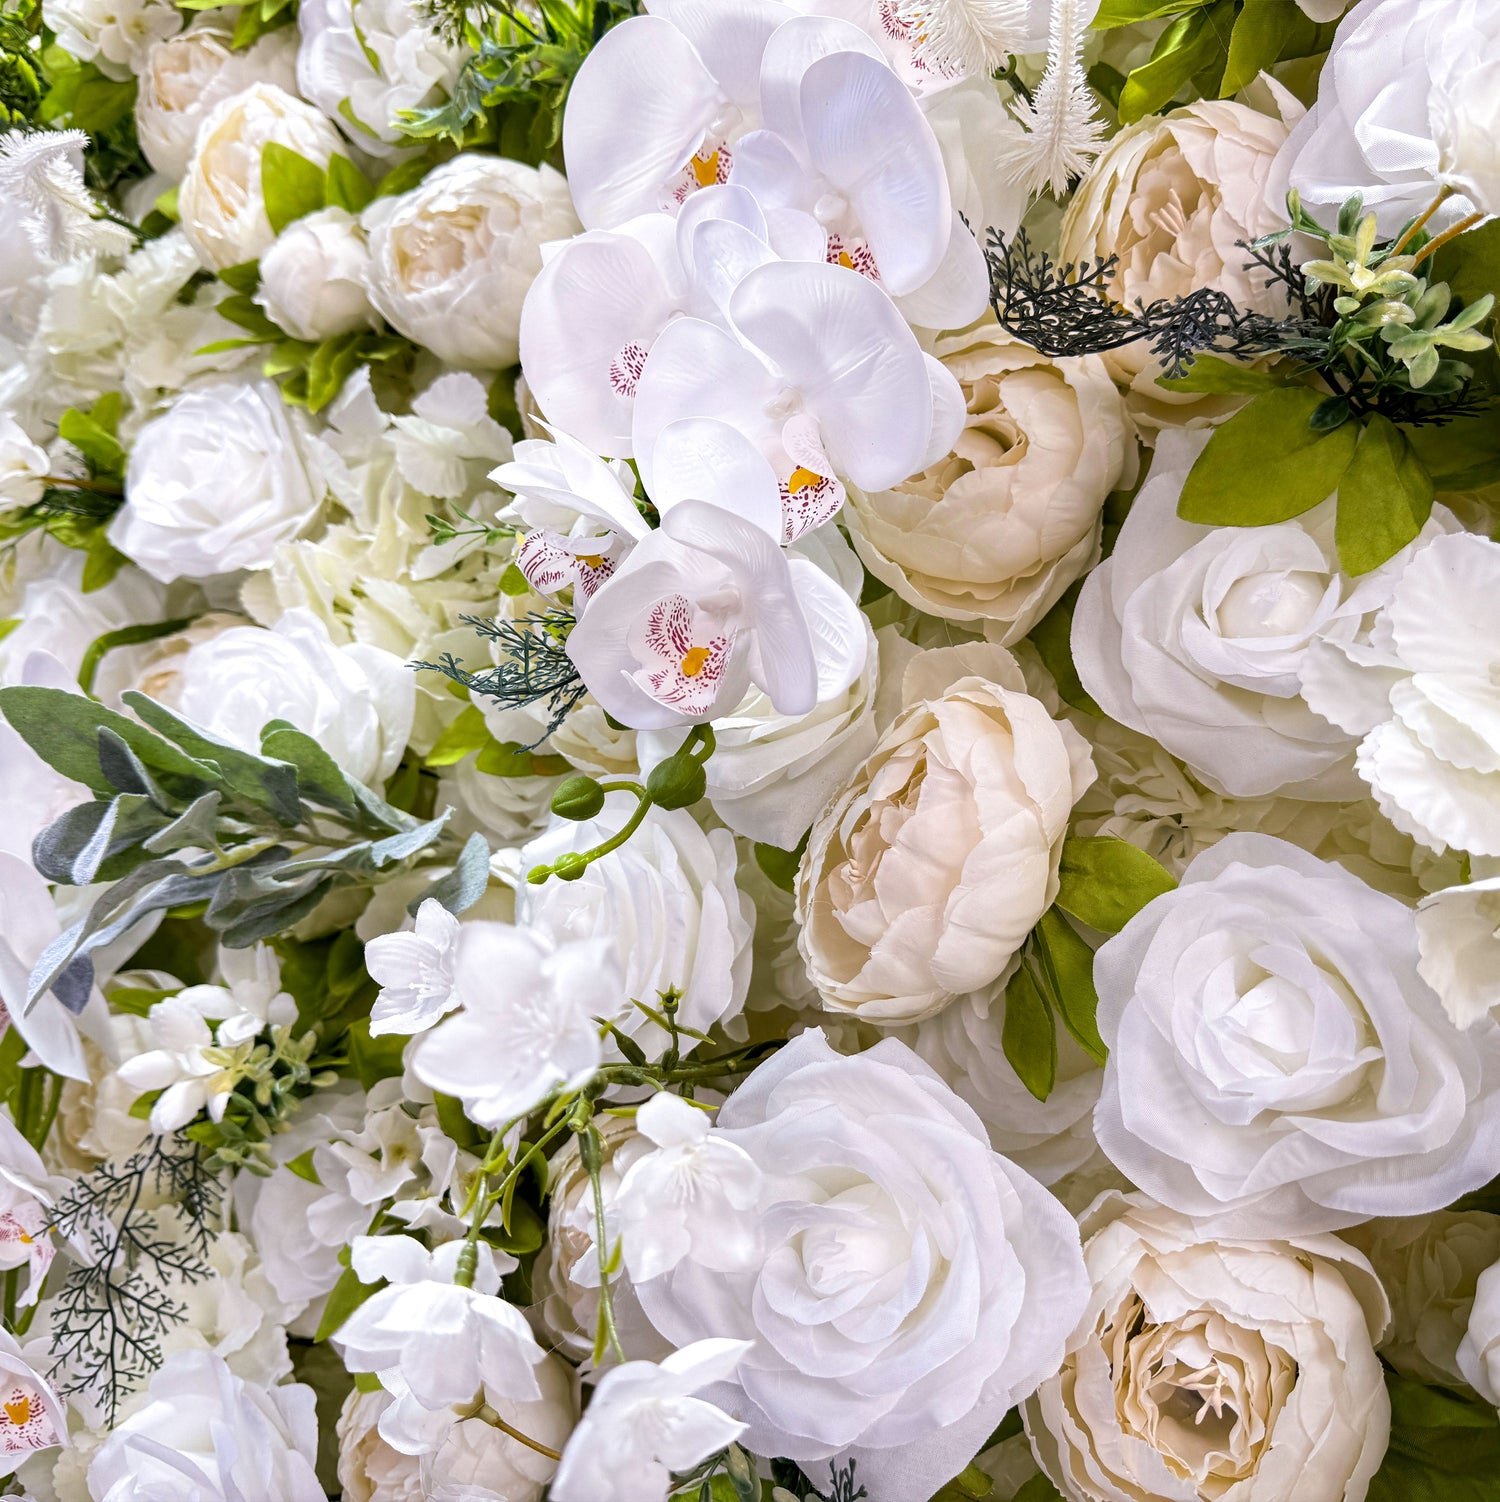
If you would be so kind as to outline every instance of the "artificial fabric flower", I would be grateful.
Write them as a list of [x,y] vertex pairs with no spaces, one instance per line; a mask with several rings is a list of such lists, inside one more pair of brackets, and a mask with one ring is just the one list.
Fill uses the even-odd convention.
[[368,290],[373,304],[392,326],[452,366],[497,370],[516,362],[522,302],[541,264],[541,243],[570,235],[577,227],[566,182],[555,170],[476,153],[465,153],[439,166],[408,192],[375,200],[361,217],[369,237],[370,259]]
[[855,1056],[839,1057],[816,1028],[793,1039],[739,1084],[708,1137],[743,1149],[764,1175],[759,1202],[740,1214],[744,1230],[759,1230],[763,1253],[748,1265],[726,1272],[718,1255],[700,1261],[697,1242],[670,1271],[635,1288],[651,1321],[678,1346],[716,1333],[755,1342],[736,1370],[704,1395],[748,1424],[744,1442],[754,1453],[787,1455],[803,1464],[851,1454],[881,1502],[923,1502],[972,1455],[1008,1408],[1054,1369],[1088,1292],[1073,1218],[1036,1181],[991,1151],[978,1118],[903,1045],[890,1038]]
[[44,9],[46,24],[56,34],[57,42],[72,58],[95,64],[106,78],[123,81],[137,73],[152,44],[178,31],[183,23],[182,13],[163,0],[49,0]]
[[270,248],[276,237],[265,205],[262,183],[264,146],[273,143],[298,153],[322,171],[342,147],[338,133],[322,113],[272,82],[258,80],[217,104],[202,120],[177,200],[182,229],[205,265],[214,272],[254,260]]
[[1378,1215],[1414,1215],[1441,1209],[1500,1170],[1491,1122],[1500,1118],[1500,1033],[1460,1032],[1418,974],[1415,924],[1409,907],[1279,839],[1238,831],[1194,859],[1176,890],[1155,898],[1097,952],[1098,1028],[1110,1052],[1094,1124],[1100,1145],[1127,1178],[1170,1208],[1198,1217],[1206,1233],[1291,1234],[1338,1228]]
[[979,645],[920,653],[908,667],[900,688],[902,710],[846,787],[817,817],[797,874],[798,946],[827,1009],[886,1026],[916,1022],[997,981],[1056,893],[1058,859],[1071,808],[1094,775],[1084,740],[1028,693],[1016,662],[1003,647]]
[[313,343],[378,326],[366,289],[369,257],[365,236],[356,219],[342,208],[326,207],[289,224],[260,260],[261,283],[255,298],[273,322],[292,338]]
[[1246,1502],[1359,1502],[1385,1453],[1390,1406],[1373,1346],[1389,1318],[1385,1296],[1361,1254],[1330,1235],[1291,1240],[1208,1237],[1190,1218],[1165,1210],[1142,1195],[1102,1195],[1084,1218],[1085,1257],[1093,1289],[1062,1366],[1022,1405],[1027,1431],[1042,1468],[1070,1502],[1200,1502],[1213,1497]]
[[[418,908],[412,929],[372,937],[365,945],[365,968],[381,988],[372,1007],[370,1026],[372,1037],[387,1033],[414,1033],[424,1031],[462,1003],[459,955],[463,931],[457,918],[435,899],[427,897]],[[476,930],[478,954],[485,955],[484,930]],[[490,976],[470,973],[470,983],[484,983]]]
[[1479,1276],[1465,1334],[1458,1348],[1456,1360],[1463,1377],[1484,1399],[1500,1409],[1500,1261],[1488,1267]]
[[55,1253],[51,1236],[49,1207],[72,1187],[69,1180],[50,1174],[36,1149],[16,1127],[10,1116],[0,1111],[0,1266],[7,1270],[27,1268],[26,1284],[19,1292],[18,1304],[22,1307],[36,1303]]
[[107,527],[111,543],[153,577],[167,584],[183,577],[199,579],[270,565],[276,548],[311,525],[323,494],[309,472],[302,445],[303,426],[270,381],[257,379],[217,381],[188,390],[142,428],[133,445],[126,475],[126,502]]
[[[1465,1029],[1494,1016],[1500,1005],[1500,875],[1488,875],[1461,885],[1448,887],[1422,898],[1416,914],[1420,974],[1438,995],[1455,1024]],[[1493,870],[1493,861],[1474,862]]]
[[[0,1475],[9,1476],[30,1454],[68,1443],[67,1410],[42,1373],[38,1372],[9,1331],[0,1331]],[[290,1497],[287,1502],[302,1502]]]

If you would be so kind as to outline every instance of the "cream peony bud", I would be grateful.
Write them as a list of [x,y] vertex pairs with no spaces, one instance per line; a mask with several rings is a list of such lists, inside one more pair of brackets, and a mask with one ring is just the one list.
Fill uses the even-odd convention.
[[[1120,261],[1108,285],[1112,298],[1125,305],[1183,296],[1203,287],[1222,290],[1240,307],[1275,315],[1286,311],[1281,293],[1267,290],[1264,277],[1245,269],[1249,257],[1240,244],[1285,226],[1284,207],[1268,202],[1266,186],[1276,154],[1288,133],[1282,120],[1229,101],[1201,101],[1161,116],[1149,116],[1117,134],[1075,192],[1061,225],[1060,257],[1063,262],[1100,261],[1114,254]],[[1138,342],[1102,356],[1115,379],[1128,386],[1127,403],[1148,441],[1154,429],[1229,411],[1238,399],[1171,394],[1156,384],[1162,366],[1145,343]]]
[[935,354],[959,381],[967,407],[965,426],[952,452],[893,490],[867,495],[849,488],[851,534],[857,550],[871,572],[920,610],[954,620],[994,619],[1006,645],[1021,638],[1098,556],[1098,519],[1105,497],[1120,481],[1134,449],[1123,404],[1098,356],[1052,362],[992,323],[937,339]]
[[370,298],[393,327],[453,366],[500,369],[516,363],[521,303],[541,264],[541,244],[579,231],[565,180],[550,167],[534,168],[489,155],[463,154],[430,173],[417,188],[401,196],[375,200],[363,217],[371,241]]
[[796,880],[799,947],[826,1008],[887,1026],[915,1022],[996,981],[1057,892],[1057,862],[1071,807],[1095,776],[1085,740],[1028,694],[1015,660],[1003,648],[978,646],[925,652],[908,668],[902,694],[906,706],[849,783],[815,822]]
[[1106,1194],[1083,1216],[1085,1262],[1094,1288],[1061,1367],[1022,1407],[1036,1458],[1069,1502],[1138,1502],[1142,1499],[1230,1499],[1254,1502],[1361,1502],[1386,1449],[1390,1409],[1374,1344],[1389,1317],[1384,1295],[1363,1256],[1332,1235],[1261,1241],[1203,1237],[1191,1220],[1163,1209],[1142,1195]]
[[274,84],[259,82],[221,101],[204,119],[197,136],[193,154],[179,192],[178,206],[183,230],[204,264],[215,271],[259,258],[276,240],[261,193],[262,149],[273,142],[294,150],[323,169],[341,146],[339,134],[321,113]]
[[330,206],[289,224],[261,259],[261,285],[256,299],[272,321],[293,338],[313,342],[379,325],[372,308],[363,281],[370,261],[367,245],[358,221],[342,209]]
[[207,114],[220,102],[257,82],[272,84],[290,92],[295,89],[295,28],[281,28],[268,34],[244,51],[234,51],[230,44],[230,30],[209,13],[185,31],[154,44],[146,54],[141,68],[135,110],[137,133],[143,152],[154,168],[174,179],[181,179],[191,159],[197,132]]

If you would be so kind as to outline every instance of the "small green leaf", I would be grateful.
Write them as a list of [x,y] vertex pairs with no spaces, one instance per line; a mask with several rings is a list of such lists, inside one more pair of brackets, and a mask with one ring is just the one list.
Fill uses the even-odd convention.
[[1325,398],[1317,391],[1304,387],[1291,387],[1263,393],[1216,429],[1188,475],[1177,510],[1184,520],[1206,525],[1255,526],[1278,523],[1304,513],[1334,493],[1355,449],[1358,429],[1347,424],[1325,434],[1311,430],[1308,419]]
[[219,279],[236,292],[246,296],[251,296],[258,290],[260,282],[259,260],[252,260],[224,268],[217,273]]
[[1212,8],[1195,10],[1172,21],[1157,39],[1150,61],[1130,73],[1120,94],[1119,113],[1121,124],[1130,124],[1158,111],[1173,100],[1190,79],[1227,57],[1227,26],[1234,13],[1233,0],[1218,0]]
[[293,149],[276,142],[267,142],[261,149],[261,188],[268,219],[274,232],[279,235],[288,224],[323,207],[325,202],[325,171]]
[[1340,563],[1345,572],[1356,577],[1377,568],[1415,538],[1431,513],[1435,488],[1430,474],[1403,434],[1386,418],[1376,413],[1366,421],[1353,456],[1339,485],[1335,533]]
[[1101,1066],[1107,1061],[1107,1050],[1097,1028],[1097,994],[1093,980],[1094,950],[1072,927],[1055,906],[1042,915],[1034,934],[1037,956],[1044,975],[1049,1000],[1076,1041]]
[[1215,0],[1103,0],[1091,24],[1091,29],[1103,31],[1177,15],[1196,9],[1201,9],[1213,4]]
[[1049,1005],[1032,976],[1029,968],[1023,961],[1006,986],[1002,1042],[1004,1055],[1030,1093],[1038,1100],[1045,1101],[1052,1091],[1056,1078],[1057,1052],[1055,1028]]
[[353,808],[346,775],[316,740],[285,720],[273,720],[261,729],[261,753],[271,759],[288,763],[296,769],[299,795],[309,801],[342,810]]
[[1287,384],[1284,379],[1267,370],[1234,360],[1201,354],[1195,358],[1184,376],[1175,378],[1158,377],[1156,383],[1166,390],[1185,393],[1257,395]]
[[1228,98],[1253,82],[1259,74],[1286,56],[1302,56],[1317,42],[1317,27],[1304,13],[1295,0],[1245,0],[1232,32],[1225,72],[1219,91],[1219,98]]
[[775,886],[788,893],[794,892],[796,875],[810,836],[810,829],[802,837],[795,849],[787,850],[760,842],[755,843],[753,849],[757,865]]
[[1069,837],[1063,842],[1056,905],[1087,926],[1108,934],[1118,933],[1149,901],[1176,888],[1177,882],[1165,868],[1148,853],[1116,837]]
[[424,766],[438,768],[454,765],[470,754],[480,750],[489,744],[492,738],[480,709],[472,704],[465,707],[454,721],[446,728],[424,760]]
[[1070,589],[1030,632],[1029,639],[1055,683],[1059,695],[1067,706],[1095,716],[1101,716],[1103,712],[1085,690],[1078,675],[1071,652],[1071,632],[1074,607],[1078,592],[1076,587]]
[[89,645],[80,663],[77,679],[85,694],[91,694],[98,669],[104,657],[111,651],[121,647],[143,644],[167,636],[192,624],[192,618],[180,618],[171,620],[125,627],[99,636]]
[[517,565],[513,562],[508,564],[501,577],[499,584],[501,593],[509,597],[520,597],[530,592],[530,583]]
[[343,209],[352,214],[358,214],[374,199],[374,187],[357,167],[345,156],[336,153],[330,159],[326,175],[325,198],[328,205]]
[[76,408],[70,408],[59,418],[57,434],[80,452],[89,463],[92,474],[121,475],[125,465],[125,450],[115,436],[113,426],[105,426],[94,413],[85,413]]
[[362,1283],[352,1268],[345,1268],[329,1294],[313,1339],[315,1343],[321,1343],[336,1333],[353,1313],[386,1283],[383,1279],[374,1284]]

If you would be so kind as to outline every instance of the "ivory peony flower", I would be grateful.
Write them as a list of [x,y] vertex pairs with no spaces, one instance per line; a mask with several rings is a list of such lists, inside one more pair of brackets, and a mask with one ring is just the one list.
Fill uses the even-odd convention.
[[1390,1409],[1373,1343],[1389,1318],[1385,1297],[1362,1256],[1331,1235],[1279,1240],[1207,1238],[1192,1221],[1137,1195],[1104,1195],[1084,1217],[1085,1259],[1094,1289],[1060,1372],[1046,1379],[1022,1410],[1038,1461],[1069,1502],[1208,1502],[1311,1502],[1361,1502],[1386,1449]]
[[1331,501],[1287,522],[1256,528],[1212,528],[1183,521],[1175,514],[1182,485],[1207,436],[1180,432],[1162,435],[1148,480],[1135,499],[1112,554],[1085,581],[1073,618],[1073,656],[1083,685],[1110,717],[1158,741],[1207,786],[1229,796],[1250,797],[1276,792],[1313,799],[1350,799],[1363,792],[1350,764],[1355,738],[1305,702],[1301,666],[1327,642],[1358,655],[1377,610],[1388,599],[1402,570],[1424,542],[1455,523],[1447,510],[1438,511],[1419,539],[1378,569],[1354,580],[1338,571]]
[[108,526],[111,543],[158,580],[201,579],[249,568],[268,568],[277,547],[310,526],[318,510],[323,491],[309,473],[301,448],[303,424],[282,401],[277,387],[267,380],[216,382],[189,390],[140,430],[130,455],[126,478],[126,503]]
[[295,31],[287,27],[274,30],[240,52],[231,48],[231,30],[209,12],[203,13],[185,30],[155,43],[147,52],[139,73],[135,110],[137,135],[145,155],[155,170],[179,181],[188,169],[198,129],[209,112],[225,99],[258,82],[272,84],[290,93],[295,90]]
[[178,672],[172,707],[207,730],[243,748],[259,750],[262,728],[273,719],[284,719],[313,737],[351,777],[372,787],[380,786],[397,768],[411,730],[415,695],[412,673],[401,659],[379,648],[355,643],[335,647],[325,628],[309,611],[289,610],[271,630],[252,626],[235,627],[189,649]]
[[1268,836],[1235,832],[1195,859],[1176,890],[1155,899],[1096,953],[1099,1030],[1110,1052],[1094,1126],[1102,1149],[1131,1181],[1173,1209],[1202,1218],[1206,1231],[1288,1234],[1338,1228],[1377,1215],[1415,1215],[1438,1209],[1500,1171],[1500,1033],[1460,1033],[1417,972],[1416,932],[1410,909],[1339,868]]
[[535,168],[501,158],[467,152],[441,165],[406,194],[376,200],[362,215],[370,246],[369,292],[373,304],[391,325],[450,365],[497,370],[516,362],[522,300],[541,266],[541,243],[570,236],[578,227],[565,181],[550,167]]
[[[1120,261],[1109,282],[1110,295],[1125,305],[1183,296],[1203,287],[1227,293],[1237,306],[1275,315],[1286,312],[1281,292],[1267,289],[1263,275],[1245,268],[1250,256],[1239,245],[1285,226],[1284,195],[1268,195],[1267,184],[1277,152],[1288,135],[1284,121],[1231,101],[1205,100],[1125,126],[1110,142],[1072,196],[1061,226],[1060,257],[1063,262],[1100,261],[1116,254]],[[1202,416],[1217,416],[1231,408],[1225,399],[1169,393],[1155,383],[1163,367],[1143,342],[1102,356],[1115,378],[1128,387],[1128,405],[1149,443],[1152,431]]]
[[1442,1211],[1423,1217],[1373,1220],[1346,1230],[1340,1236],[1366,1254],[1391,1301],[1393,1321],[1378,1346],[1381,1355],[1399,1371],[1422,1382],[1457,1387],[1466,1381],[1459,1368],[1458,1351],[1469,1324],[1479,1276],[1500,1258],[1500,1216],[1479,1211],[1461,1212]]
[[88,1470],[89,1495],[99,1502],[130,1502],[148,1495],[156,1502],[239,1502],[243,1498],[262,1496],[284,1502],[322,1502],[326,1495],[313,1469],[317,1437],[313,1389],[300,1383],[259,1387],[234,1376],[221,1358],[207,1351],[182,1351],[169,1356],[151,1379],[145,1404],[116,1426],[94,1455]]
[[[736,1018],[743,1005],[749,974],[754,907],[735,885],[737,861],[733,837],[725,830],[703,831],[688,810],[651,809],[642,825],[621,848],[589,864],[578,881],[550,880],[540,887],[523,882],[516,894],[516,921],[521,927],[558,941],[593,939],[614,943],[624,963],[623,996],[657,1007],[662,992],[674,988],[681,996],[680,1021],[699,1032]],[[551,863],[566,851],[584,851],[617,834],[637,804],[633,796],[612,795],[598,818],[580,822],[559,820],[519,852],[522,876],[537,863]],[[616,1024],[654,1059],[664,1054],[670,1040],[664,1028],[634,1007],[622,1010]]]
[[788,1455],[805,1465],[835,1455],[857,1458],[860,1477],[883,1502],[922,1502],[966,1463],[1011,1404],[1054,1370],[1087,1292],[1073,1219],[1037,1182],[991,1151],[979,1120],[903,1045],[891,1038],[858,1055],[840,1058],[817,1029],[797,1036],[736,1088],[708,1137],[742,1148],[765,1175],[759,1203],[740,1213],[743,1228],[759,1235],[763,1254],[732,1272],[688,1252],[669,1273],[636,1286],[651,1321],[678,1346],[716,1333],[755,1342],[733,1377],[705,1390],[704,1396],[748,1424],[744,1444],[755,1454]]
[[364,286],[370,259],[364,235],[356,220],[341,208],[325,208],[291,223],[261,259],[261,285],[256,298],[273,322],[293,338],[313,342],[379,325]]
[[398,112],[440,102],[452,87],[465,58],[465,50],[441,39],[427,16],[408,0],[309,0],[305,10],[299,8],[297,23],[300,40],[296,61],[297,91],[343,129],[362,151],[383,156],[404,142],[397,119]]
[[[1478,193],[1471,206],[1489,214],[1500,208],[1500,201],[1480,202],[1494,188],[1493,88],[1487,87],[1500,56],[1500,17],[1486,0],[1362,0],[1342,19],[1320,78],[1317,99],[1282,147],[1270,185],[1277,209],[1287,187],[1296,189],[1311,212],[1330,224],[1344,199],[1357,192],[1376,213],[1382,234],[1389,236],[1430,204],[1440,182],[1448,182],[1463,194]],[[1460,198],[1441,209],[1435,225],[1455,220],[1469,209]]]
[[960,384],[968,416],[951,453],[890,491],[850,493],[850,527],[855,546],[870,570],[916,608],[951,620],[996,620],[1004,644],[1022,638],[1097,557],[1100,507],[1125,472],[1129,437],[1123,405],[1099,357],[1050,361],[992,324],[938,339],[934,352]]
[[182,229],[203,263],[215,271],[256,259],[271,246],[276,237],[268,217],[262,193],[262,152],[271,142],[295,151],[322,170],[340,149],[339,135],[323,114],[273,83],[259,80],[220,102],[204,118],[195,139],[193,153],[179,190],[178,205]]
[[1303,670],[1303,692],[1314,709],[1348,733],[1361,736],[1356,763],[1382,811],[1396,827],[1439,852],[1449,847],[1486,857],[1500,857],[1500,691],[1494,674],[1500,631],[1500,545],[1474,534],[1454,533],[1420,545],[1396,581],[1366,642],[1333,642]]
[[1056,869],[1070,809],[1094,775],[1084,739],[1029,695],[1011,654],[997,648],[975,649],[973,669],[950,653],[930,652],[907,676],[903,710],[844,789],[814,824],[797,876],[798,944],[826,1008],[885,1025],[915,1022],[996,981],[1056,893]]
[[1496,1262],[1479,1275],[1466,1331],[1457,1351],[1457,1364],[1467,1382],[1489,1402],[1500,1408],[1500,1262]]

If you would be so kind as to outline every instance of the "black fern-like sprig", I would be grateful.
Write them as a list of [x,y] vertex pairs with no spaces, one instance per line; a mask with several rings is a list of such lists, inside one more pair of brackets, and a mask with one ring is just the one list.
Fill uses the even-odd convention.
[[[162,1362],[162,1336],[187,1319],[186,1306],[169,1291],[171,1285],[193,1285],[212,1275],[206,1258],[221,1223],[222,1186],[204,1167],[200,1146],[181,1138],[157,1137],[122,1163],[107,1162],[80,1179],[55,1206],[50,1227],[71,1244],[79,1265],[71,1269],[52,1307],[50,1376],[59,1395],[86,1394],[95,1399],[108,1423],[113,1426],[121,1402],[142,1385]],[[168,1202],[180,1215],[186,1238],[165,1233],[158,1217],[159,1206],[142,1207],[149,1189],[152,1200]]]
[[439,672],[475,693],[495,701],[503,708],[524,708],[539,704],[549,716],[543,733],[525,749],[532,749],[559,727],[587,690],[567,650],[567,638],[577,620],[570,611],[556,610],[545,613],[533,613],[516,620],[497,620],[466,615],[460,618],[481,636],[497,645],[501,657],[496,665],[476,673],[465,668],[452,653],[443,653],[436,663],[418,662],[416,668]]

